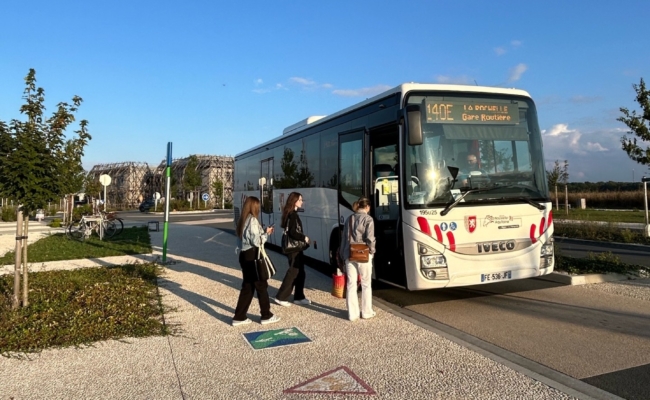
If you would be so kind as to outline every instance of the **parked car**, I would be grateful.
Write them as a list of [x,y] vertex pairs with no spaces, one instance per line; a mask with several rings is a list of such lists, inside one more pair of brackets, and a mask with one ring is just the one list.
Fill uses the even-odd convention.
[[139,206],[139,211],[142,212],[148,212],[150,209],[155,207],[155,201],[151,199],[147,200],[144,200]]

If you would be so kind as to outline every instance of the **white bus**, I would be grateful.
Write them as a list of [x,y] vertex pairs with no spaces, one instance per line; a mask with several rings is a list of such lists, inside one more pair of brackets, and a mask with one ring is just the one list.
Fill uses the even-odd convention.
[[[335,266],[334,256],[339,244],[342,223],[352,213],[351,204],[362,195],[371,198],[377,244],[373,277],[378,280],[411,290],[462,286],[533,277],[551,273],[554,267],[552,209],[546,179],[541,136],[534,103],[527,92],[515,89],[473,86],[406,83],[326,117],[312,117],[286,128],[281,136],[236,155],[235,164],[234,203],[236,220],[246,196],[258,196],[262,203],[262,224],[276,224],[276,229],[269,242],[279,246],[282,233],[280,217],[285,200],[292,191],[300,192],[304,198],[303,228],[314,244],[304,253],[312,259]],[[476,162],[466,165],[474,157]]]

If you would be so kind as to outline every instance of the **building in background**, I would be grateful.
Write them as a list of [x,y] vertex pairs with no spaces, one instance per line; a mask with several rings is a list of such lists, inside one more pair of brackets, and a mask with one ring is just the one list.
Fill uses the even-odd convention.
[[[96,182],[103,173],[111,176],[111,183],[106,189],[107,204],[112,208],[123,209],[136,209],[143,200],[152,198],[157,191],[164,198],[165,192],[165,177],[166,159],[156,167],[151,168],[147,162],[124,162],[95,165],[87,175]],[[196,155],[196,170],[200,175],[201,184],[191,189],[185,187],[184,182],[189,161],[192,156],[173,160],[171,169],[172,181],[171,199],[182,199],[187,200],[191,195],[194,203],[200,201],[203,206],[202,193],[208,193],[209,199],[207,205],[219,208],[232,204],[232,199],[234,172],[234,158],[227,156]],[[215,182],[221,182],[223,186],[223,200],[216,192]]]

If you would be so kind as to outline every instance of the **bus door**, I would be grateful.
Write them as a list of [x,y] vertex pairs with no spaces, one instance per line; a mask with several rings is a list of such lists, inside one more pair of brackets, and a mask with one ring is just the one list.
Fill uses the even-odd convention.
[[[269,158],[261,161],[261,172],[259,181],[260,193],[260,200],[261,204],[260,217],[262,223],[264,227],[274,224],[273,201],[273,158]],[[274,235],[269,235],[269,243],[275,244]],[[276,227],[277,230],[280,227]]]
[[[342,227],[347,217],[353,213],[352,208],[352,204],[362,196],[367,196],[366,184],[368,171],[367,170],[365,139],[365,130],[350,131],[352,132],[340,133],[339,138],[338,205],[339,224]],[[338,247],[338,243],[336,246],[330,246],[333,248]]]
[[374,271],[376,279],[402,287],[406,287],[406,277],[404,263],[403,246],[401,246],[399,188],[403,180],[399,173],[399,130],[397,124],[371,130],[369,135],[370,147],[370,163],[372,167],[370,179],[371,189],[371,214],[374,218],[376,243],[376,253],[374,259]]

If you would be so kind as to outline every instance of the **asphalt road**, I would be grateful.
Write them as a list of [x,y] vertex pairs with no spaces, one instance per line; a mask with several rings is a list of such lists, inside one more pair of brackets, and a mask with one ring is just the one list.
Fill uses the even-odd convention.
[[[561,238],[555,238],[558,248],[562,255],[581,258],[587,257],[591,253],[596,254],[606,252],[610,252],[625,263],[639,265],[646,265],[650,266],[650,246],[632,245],[634,244],[625,245]],[[231,210],[216,210],[212,212],[178,214],[180,213],[170,213],[170,223],[182,222],[183,223],[193,223],[216,228],[228,231],[234,232],[233,213]],[[144,222],[151,221],[157,221],[161,222],[165,219],[163,213],[141,213],[138,211],[131,211],[129,212],[120,212],[119,215],[126,220],[140,221]]]
[[[420,316],[419,320],[433,327],[441,327],[459,337],[471,337],[475,344],[508,359],[507,353],[523,357],[521,364],[541,366],[539,370],[563,374],[626,399],[648,399],[650,375],[650,307],[647,301],[607,293],[584,286],[565,286],[541,280],[529,279],[462,288],[411,292],[378,284],[374,291],[374,296],[396,306],[405,313]],[[558,244],[563,254],[582,258],[591,252],[611,251],[625,262],[648,265],[649,248],[634,246],[619,246],[564,239],[559,239]],[[232,212],[217,211],[213,213],[170,215],[170,222],[206,225],[234,233]],[[144,221],[163,220],[162,214],[120,213],[124,219]]]

